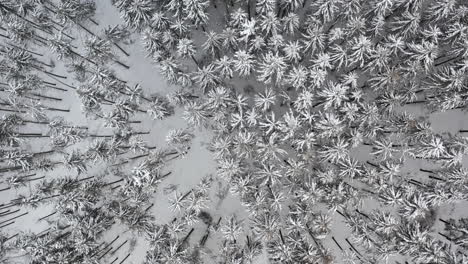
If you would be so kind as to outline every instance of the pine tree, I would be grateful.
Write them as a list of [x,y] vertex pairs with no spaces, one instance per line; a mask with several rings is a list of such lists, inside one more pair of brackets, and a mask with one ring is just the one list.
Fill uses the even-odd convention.
[[154,4],[150,1],[146,0],[133,0],[126,4],[121,3],[119,7],[121,11],[123,19],[128,26],[137,30],[140,31],[147,25],[149,24],[155,8]]
[[277,54],[268,53],[261,59],[263,60],[259,63],[258,70],[258,80],[263,82],[267,84],[272,83],[279,84],[282,80],[286,70],[287,66],[283,57]]

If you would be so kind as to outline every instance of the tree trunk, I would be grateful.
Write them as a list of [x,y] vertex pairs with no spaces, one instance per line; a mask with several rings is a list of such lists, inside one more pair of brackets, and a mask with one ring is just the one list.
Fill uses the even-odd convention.
[[366,163],[376,168],[380,168],[381,167],[369,161],[366,161]]
[[170,175],[172,172],[169,172],[165,174],[160,177],[159,180],[163,179]]
[[33,153],[31,154],[35,156],[36,155],[38,155],[49,154],[55,152],[55,150],[46,150],[48,151],[44,151]]
[[[68,84],[67,84],[56,78],[52,76],[48,76],[51,78],[64,85],[75,90],[77,90],[77,88]],[[63,90],[66,91],[68,90]]]
[[202,248],[205,244],[207,240],[209,235],[209,231],[207,231],[207,232],[202,238],[199,244]]
[[111,252],[111,255],[115,254],[118,250],[128,242],[128,240],[125,240],[124,242],[119,245],[116,249]]
[[124,179],[120,179],[109,183],[104,184],[103,187],[104,187],[117,183],[124,181]]
[[24,48],[10,43],[5,43],[8,45],[22,50],[32,54],[35,55],[39,56],[43,56],[45,55],[29,50]]
[[[59,91],[66,92],[69,90],[63,88],[47,85],[44,86],[47,88],[54,89]],[[46,83],[45,81],[42,82]]]
[[31,95],[41,98],[47,99],[55,101],[62,101],[62,99],[60,98],[54,97],[43,95],[36,93],[31,93]]
[[99,23],[97,22],[93,19],[92,18],[88,18],[88,20],[92,22],[94,25],[99,26]]
[[14,15],[22,20],[23,20],[33,25],[33,27],[48,34],[53,35],[53,33],[44,29],[39,25],[32,21],[20,15],[13,10],[1,3],[0,4],[0,8],[2,8],[10,13]]
[[20,211],[20,209],[15,210],[10,212],[10,209],[6,211],[1,213],[0,216],[1,217],[2,217],[12,214],[16,213]]
[[130,254],[129,252],[121,262],[118,263],[121,264],[130,256]]
[[18,136],[25,137],[42,137],[45,136],[41,134],[43,133],[18,133]]
[[39,180],[45,178],[45,176],[41,176],[41,177],[29,179],[27,180],[22,180],[21,183],[31,182],[32,181]]
[[345,215],[338,210],[335,211],[342,216],[342,217],[347,218]]
[[168,162],[178,158],[184,154],[180,154],[180,155],[175,156],[165,161],[166,162]]
[[281,230],[282,229],[279,229],[279,233],[280,237],[281,240],[283,245],[285,244],[284,238],[282,233]]
[[2,242],[5,242],[19,235],[18,234],[17,232],[16,234],[11,236]]
[[113,61],[118,64],[127,69],[131,69],[129,68],[131,67],[123,63],[118,60],[116,60],[114,59]]
[[405,105],[414,104],[424,103],[428,101],[426,100],[415,100],[417,101],[407,102],[406,101]]
[[449,241],[453,241],[454,240],[450,237],[440,232],[437,233]]
[[125,55],[128,57],[131,55],[121,47],[121,46],[114,42],[111,43]]
[[[76,38],[72,36],[69,35],[63,31],[63,27],[62,29],[59,29],[53,25],[52,24],[52,28],[57,31],[59,32],[70,39],[71,40],[75,40]],[[51,21],[55,24],[61,26],[58,23],[51,19],[49,20]]]
[[333,21],[329,27],[326,31],[327,32],[324,32],[328,34],[330,31],[331,30],[335,27],[338,21],[341,17],[341,14],[340,14],[338,15],[337,15],[335,19]]
[[189,238],[193,232],[194,230],[194,229],[193,227],[183,239],[179,246],[178,245],[177,252],[179,252],[181,248],[184,244]]
[[14,110],[8,109],[0,108],[0,111],[12,112],[19,113],[26,113],[26,111],[18,110]]
[[24,120],[23,118],[22,122],[26,123],[39,124],[44,124],[48,125],[50,123],[48,122],[35,121],[31,120]]
[[28,214],[30,212],[26,212],[24,213],[19,215],[3,221],[1,223],[0,221],[0,225],[16,219],[23,216]]
[[55,65],[44,63],[46,62],[41,61],[37,59],[35,61],[40,64],[46,67],[53,68],[54,66]]
[[15,221],[13,221],[4,225],[0,226],[0,229],[4,227],[6,227],[10,225],[15,223]]
[[97,246],[95,250],[97,251],[91,255],[90,258],[91,258],[96,255],[103,250],[107,249],[107,247],[108,247],[117,240],[120,236],[118,234],[115,239],[114,239],[107,245],[103,248],[99,250],[98,248],[105,242],[102,243],[98,246]]
[[70,110],[68,109],[62,109],[50,107],[45,107],[45,110],[53,111],[62,112],[70,112]]
[[98,260],[100,260],[102,258],[114,248],[112,247],[111,247],[103,253],[99,258],[98,256]]
[[36,69],[48,75],[49,75],[59,78],[64,79],[68,79],[68,77],[66,76],[59,75],[42,69],[41,70],[38,66]]
[[0,173],[6,172],[13,171],[17,170],[22,169],[22,166],[12,166],[14,167],[0,168]]
[[368,214],[363,213],[357,209],[355,209],[356,212],[365,217],[369,219],[371,218],[367,215]]
[[191,192],[192,194],[193,189],[189,191],[181,197],[181,200],[183,200],[189,195],[190,195]]
[[38,43],[44,45],[42,46],[47,46],[47,40],[42,40],[42,38],[38,37],[40,36],[34,35],[32,38],[32,40],[38,42]]
[[348,239],[349,238],[345,238],[345,240],[356,253],[362,257],[362,255],[351,243]]
[[80,57],[82,59],[87,61],[96,66],[97,66],[97,63],[86,57],[74,51],[70,48],[70,52],[76,56]]
[[19,138],[47,138],[50,136],[46,135],[18,135]]
[[438,63],[434,64],[434,67],[437,67],[442,65],[446,63],[448,63],[452,61],[457,60],[463,58],[460,56],[455,56],[457,57],[450,58]]
[[446,182],[446,180],[432,175],[429,175],[428,178],[432,179]]
[[9,40],[11,38],[6,35],[0,34],[0,37],[2,37]]
[[56,211],[54,212],[49,214],[45,216],[38,219],[38,221],[42,221],[44,219],[56,214],[58,212]]
[[193,55],[191,55],[191,57],[194,62],[199,69],[200,67],[199,62],[197,61]]
[[340,244],[336,241],[335,237],[332,236],[332,239],[337,246],[338,246],[341,251],[344,251]]

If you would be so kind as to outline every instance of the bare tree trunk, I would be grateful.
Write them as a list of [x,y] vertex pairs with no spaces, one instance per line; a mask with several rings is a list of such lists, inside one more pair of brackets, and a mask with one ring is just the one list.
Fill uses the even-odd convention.
[[99,258],[98,256],[98,260],[100,260],[102,258],[114,248],[112,247],[111,247],[103,253]]
[[420,168],[419,170],[422,172],[430,173],[434,173],[434,171],[430,170],[428,170]]
[[8,7],[5,5],[1,3],[0,4],[0,8],[1,8],[7,11],[17,17],[24,21],[29,23],[33,25],[33,27],[48,34],[52,35],[53,33],[44,29],[39,25],[32,21],[20,15],[13,10]]
[[32,54],[35,55],[39,56],[43,56],[45,55],[29,50],[24,48],[10,43],[5,43],[8,45],[22,50]]
[[121,264],[130,256],[130,253],[128,253],[124,259],[120,262],[118,263]]
[[55,76],[53,77],[64,79],[68,79],[68,77],[66,76],[56,74],[45,70],[41,69],[38,67],[36,67],[36,69],[48,75]]
[[131,69],[129,68],[131,67],[123,63],[118,60],[114,59],[113,61],[125,68],[127,69]]
[[431,175],[429,175],[428,178],[437,180],[441,181],[445,181],[444,182],[447,180]]
[[280,238],[282,242],[283,246],[285,243],[285,241],[283,235],[281,231],[281,229],[277,230],[279,231]]
[[111,252],[111,255],[115,254],[118,250],[128,242],[128,240],[125,240],[124,242],[119,245],[116,249]]
[[22,167],[20,166],[12,166],[14,167],[0,168],[0,173],[13,171],[22,169]]
[[62,101],[62,99],[60,98],[54,97],[43,95],[36,93],[31,93],[31,95],[41,98],[47,99],[55,101]]
[[443,222],[444,224],[452,226],[453,224],[447,221],[440,218],[439,217],[439,221]]
[[32,181],[39,180],[45,178],[45,176],[41,176],[41,177],[34,178],[26,180],[19,181],[22,183],[24,183]]
[[62,109],[50,107],[45,107],[45,110],[53,111],[62,112],[70,112],[70,110],[68,109]]
[[106,249],[117,240],[120,236],[118,234],[116,237],[103,248],[99,250],[98,250],[90,256],[90,258],[96,255]]
[[194,229],[193,227],[183,239],[179,246],[178,245],[177,252],[179,252],[180,251],[182,247],[189,238],[193,232],[194,230]]
[[26,111],[18,110],[14,110],[8,109],[0,108],[0,111],[12,112],[19,113],[26,113]]
[[437,233],[449,241],[451,241],[452,243],[453,239],[452,238],[440,232]]
[[435,64],[434,63],[434,67],[437,67],[453,61],[458,60],[462,58],[461,56],[457,56],[450,58]]
[[355,210],[356,212],[365,217],[369,219],[371,218],[366,214],[361,212],[360,210],[356,209]]
[[104,184],[103,187],[104,187],[117,183],[124,181],[124,179],[120,179],[118,180]]
[[362,256],[362,255],[351,243],[348,239],[349,238],[345,238],[345,240],[350,246],[358,255]]
[[38,219],[38,221],[42,221],[44,219],[56,214],[58,212],[56,211],[54,212],[49,214],[45,216]]
[[92,22],[94,25],[99,26],[99,23],[97,22],[93,19],[92,18],[88,18],[88,20]]
[[12,214],[16,213],[20,211],[20,209],[19,209],[12,211],[9,209],[4,212],[0,213],[0,217],[2,217]]
[[194,62],[199,69],[200,67],[199,62],[197,61],[193,55],[191,55],[191,57]]
[[112,44],[122,52],[122,53],[128,57],[131,55],[126,51],[118,44],[114,42],[111,41]]
[[42,135],[42,133],[18,133],[18,137],[30,137],[37,138],[35,137],[39,138],[44,137],[50,137],[47,135]]
[[426,100],[417,100],[410,102],[406,102],[405,105],[414,104],[424,103],[428,101]]
[[15,223],[15,221],[13,221],[4,225],[0,226],[0,229],[4,227],[6,227],[10,225]]
[[65,83],[58,79],[53,76],[48,75],[50,76],[49,77],[66,86],[75,90],[77,90],[77,87],[75,87]]
[[248,16],[248,20],[250,21],[252,17],[251,13],[252,5],[252,0],[248,0],[247,2],[246,11]]
[[369,161],[366,161],[366,163],[376,168],[380,168],[381,167]]
[[19,235],[18,234],[17,232],[16,234],[11,236],[2,242],[5,242]]
[[16,219],[18,219],[18,218],[28,214],[30,212],[26,212],[24,213],[19,215],[3,221],[1,223],[0,221],[0,225]]
[[340,244],[336,241],[335,237],[332,236],[332,239],[342,252],[343,251],[344,251]]

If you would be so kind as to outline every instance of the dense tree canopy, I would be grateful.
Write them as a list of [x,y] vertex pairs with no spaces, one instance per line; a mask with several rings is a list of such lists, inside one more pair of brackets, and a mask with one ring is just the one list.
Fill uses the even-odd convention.
[[[468,173],[464,156],[468,153],[467,131],[460,127],[435,128],[436,115],[445,112],[452,117],[464,115],[468,105],[468,4],[462,0],[316,0],[112,0],[124,23],[101,28],[95,2],[86,0],[4,1],[0,3],[1,30],[0,59],[0,146],[0,194],[18,190],[16,197],[0,205],[0,227],[5,230],[19,218],[38,208],[51,208],[50,214],[39,219],[50,227],[42,232],[0,233],[0,258],[7,263],[22,255],[30,263],[124,263],[130,255],[115,255],[130,239],[122,233],[109,242],[108,233],[115,227],[146,238],[148,246],[144,263],[258,263],[265,257],[272,263],[426,263],[463,264],[468,262],[468,224],[466,208],[468,197]],[[195,137],[194,127],[210,135],[209,149],[216,163],[216,170],[188,190],[160,189],[161,183],[171,176],[170,162],[189,154]],[[162,95],[123,78],[136,66],[125,61],[137,50],[127,51],[130,39],[136,39],[167,82],[178,87]],[[113,132],[106,134],[98,133],[96,127],[74,124],[71,106],[61,103],[65,93],[75,93],[87,118]],[[171,128],[165,136],[137,126],[163,121],[179,111],[187,127]],[[160,192],[165,194],[172,220],[162,222],[152,209]],[[225,213],[223,201],[230,195],[241,204],[235,213]],[[143,135],[162,137],[165,147],[148,145]],[[66,69],[67,76],[58,73],[55,62]],[[47,61],[49,52],[59,61]],[[25,214],[15,208],[27,208]]]

